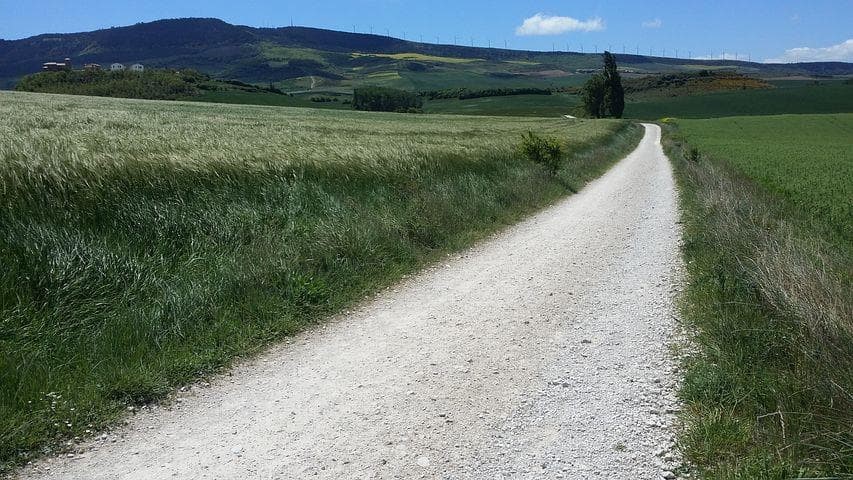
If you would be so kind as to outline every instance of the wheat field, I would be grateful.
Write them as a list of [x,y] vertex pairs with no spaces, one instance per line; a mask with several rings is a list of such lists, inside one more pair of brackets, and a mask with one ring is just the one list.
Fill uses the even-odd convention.
[[[461,248],[576,189],[599,174],[640,140],[642,129],[624,122],[386,114],[113,99],[0,92],[0,309],[0,464],[5,468],[115,421],[131,406],[157,400],[182,383],[216,372],[233,358],[252,353],[315,322],[454,249]],[[522,134],[530,131],[560,139],[570,152],[560,173],[554,177],[516,153]]]

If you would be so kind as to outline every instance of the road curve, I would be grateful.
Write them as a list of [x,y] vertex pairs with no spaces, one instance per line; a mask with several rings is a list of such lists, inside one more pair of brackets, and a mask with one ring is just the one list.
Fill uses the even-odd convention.
[[503,232],[412,277],[316,329],[296,337],[207,384],[193,386],[170,407],[143,409],[125,426],[85,445],[74,455],[46,459],[20,473],[24,479],[131,479],[460,478],[563,478],[654,479],[669,469],[676,376],[668,348],[674,326],[673,300],[680,276],[676,194],[671,168],[660,146],[660,127],[646,124],[646,135],[635,151],[582,191]]

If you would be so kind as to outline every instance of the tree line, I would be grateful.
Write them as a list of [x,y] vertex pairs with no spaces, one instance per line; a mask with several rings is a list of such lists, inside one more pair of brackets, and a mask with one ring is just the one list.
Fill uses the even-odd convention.
[[394,112],[403,113],[418,113],[422,111],[423,103],[423,98],[414,93],[386,87],[366,86],[354,88],[352,107],[357,110]]
[[551,89],[531,87],[524,88],[499,88],[472,90],[467,88],[450,88],[446,89],[421,92],[421,95],[431,100],[440,99],[457,99],[461,100],[477,98],[505,96],[524,95],[552,95]]
[[150,69],[143,72],[91,70],[72,70],[52,72],[42,72],[24,77],[16,86],[15,90],[32,92],[128,98],[174,100],[197,94],[209,77],[193,70],[158,70]]

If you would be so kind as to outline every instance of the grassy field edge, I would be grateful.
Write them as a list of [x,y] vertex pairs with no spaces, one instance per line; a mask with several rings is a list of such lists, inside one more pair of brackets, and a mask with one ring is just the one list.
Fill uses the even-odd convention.
[[664,123],[664,147],[673,165],[680,194],[684,232],[683,254],[688,277],[681,301],[681,315],[694,343],[688,347],[680,396],[685,403],[680,444],[687,459],[701,478],[726,479],[846,478],[853,476],[853,333],[851,326],[851,262],[849,245],[827,233],[831,227],[815,228],[813,219],[729,166],[724,159],[714,158],[690,146],[674,124]]
[[[269,345],[309,327],[452,252],[467,247],[537,211],[598,177],[635,147],[644,133],[640,125],[624,122],[596,144],[570,144],[564,169],[554,178],[502,150],[495,151],[493,160],[445,158],[428,173],[436,183],[427,185],[380,172],[381,183],[358,170],[328,170],[300,167],[288,183],[291,189],[304,184],[310,188],[304,198],[327,202],[344,212],[351,210],[363,218],[331,219],[327,227],[343,227],[365,241],[364,245],[348,245],[344,233],[323,235],[336,242],[325,257],[309,250],[312,271],[293,271],[283,278],[274,271],[259,273],[251,270],[265,259],[283,264],[276,267],[290,269],[275,249],[280,245],[266,236],[270,227],[257,232],[241,227],[233,232],[233,249],[223,263],[196,258],[178,258],[182,276],[155,279],[151,305],[135,306],[119,297],[120,311],[108,312],[94,304],[77,313],[72,305],[51,307],[69,317],[70,324],[55,327],[40,319],[38,328],[20,344],[22,351],[15,349],[15,324],[24,324],[33,312],[20,308],[13,284],[26,270],[0,277],[0,307],[13,314],[9,328],[0,337],[0,343],[10,347],[0,354],[0,381],[15,386],[15,375],[51,375],[48,365],[41,365],[24,353],[40,335],[83,336],[73,342],[88,342],[85,324],[99,320],[131,323],[159,314],[199,316],[224,333],[199,334],[199,344],[189,348],[179,340],[190,333],[191,324],[163,325],[164,331],[152,342],[165,350],[152,358],[145,350],[150,333],[129,330],[130,337],[109,324],[97,327],[98,336],[117,338],[126,356],[138,360],[138,365],[98,374],[103,365],[82,361],[76,370],[92,369],[96,376],[122,374],[117,381],[107,377],[84,384],[78,398],[47,386],[37,400],[20,407],[0,405],[8,415],[0,432],[0,474],[32,459],[65,448],[72,442],[112,426],[126,415],[129,408],[165,399],[176,387],[219,372],[240,358],[257,354]],[[84,190],[58,183],[48,175],[33,177],[49,186],[46,199],[88,202],[113,181],[139,199],[155,194],[158,206],[173,193],[180,202],[196,202],[202,208],[216,197],[194,199],[181,189],[193,183],[196,193],[208,190],[238,201],[244,188],[263,187],[248,200],[262,201],[270,182],[278,179],[263,171],[243,172],[230,166],[214,174],[190,171],[172,172],[166,167],[144,165],[119,171],[114,179],[105,173],[92,183],[79,173]],[[387,247],[358,224],[378,218],[389,222],[396,209],[421,212],[419,223],[405,225],[406,246]],[[16,224],[17,219],[0,218],[28,235],[45,232],[54,213],[44,211],[34,217],[38,230]],[[441,210],[489,185],[498,188],[462,211]],[[23,183],[10,190],[9,212],[17,208],[14,193],[22,192],[20,202],[35,202],[42,192],[28,192]],[[78,241],[96,233],[108,223],[97,215],[71,240]],[[347,189],[333,187],[342,174],[364,194],[347,199]],[[236,214],[261,221],[268,212],[247,212],[252,203],[240,200]],[[114,231],[104,241],[96,240],[94,255],[122,239],[123,232]],[[89,296],[94,278],[77,278],[69,286]],[[210,221],[230,222],[229,216],[214,220],[215,216],[229,213],[214,203]],[[89,215],[109,207],[84,204],[80,213]],[[270,298],[269,288],[288,294],[289,300]],[[199,304],[197,298],[210,298],[223,304],[214,306]],[[400,205],[373,204],[387,197],[398,199]],[[224,282],[209,277],[233,268]],[[4,244],[0,254],[17,255],[10,243]],[[66,284],[37,286],[61,293]],[[135,257],[118,266],[133,272]],[[95,295],[122,296],[121,292],[98,290]],[[377,261],[361,265],[359,261],[376,254]],[[38,355],[61,356],[50,347]],[[397,232],[393,222],[380,231]],[[119,205],[124,196],[106,198]],[[377,216],[364,210],[370,208],[382,209]],[[169,295],[157,297],[157,290],[164,288]],[[134,178],[151,178],[136,186]],[[144,260],[146,252],[130,252]],[[11,186],[24,177],[10,177]],[[187,233],[176,229],[180,240]],[[241,333],[230,338],[227,330]],[[97,275],[113,275],[109,269]],[[482,218],[465,218],[478,213]],[[54,302],[46,296],[44,305]]]

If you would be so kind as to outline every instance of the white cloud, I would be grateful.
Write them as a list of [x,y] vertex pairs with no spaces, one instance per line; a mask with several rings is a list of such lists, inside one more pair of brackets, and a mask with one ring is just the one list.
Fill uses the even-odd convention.
[[662,25],[662,20],[658,18],[655,18],[655,19],[647,21],[642,22],[642,27],[644,28],[648,28],[653,29],[660,28]]
[[819,62],[834,61],[849,62],[853,62],[853,39],[849,39],[839,44],[826,47],[810,48],[812,47],[800,47],[786,50],[780,57],[767,59],[763,62],[771,63]]
[[520,36],[541,35],[556,35],[572,31],[580,31],[587,32],[604,30],[605,27],[603,19],[597,17],[589,19],[585,21],[578,20],[571,17],[559,16],[548,16],[538,12],[537,14],[524,20],[521,26],[517,27],[516,34]]

